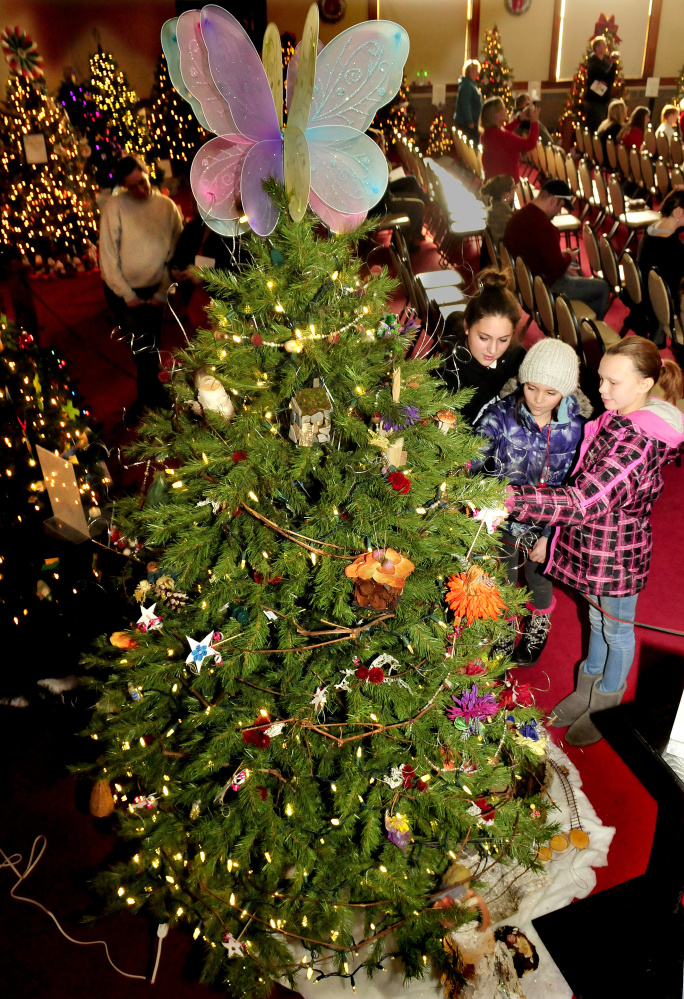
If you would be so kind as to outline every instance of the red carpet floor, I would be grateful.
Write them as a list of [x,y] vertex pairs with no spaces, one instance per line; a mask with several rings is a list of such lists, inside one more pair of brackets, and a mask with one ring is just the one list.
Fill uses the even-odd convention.
[[[79,789],[55,761],[69,756],[64,747],[81,721],[45,716],[40,740],[22,723],[23,712],[4,709],[0,758],[7,770],[0,783],[0,846],[7,853],[21,852],[24,868],[34,837],[45,832],[49,839],[48,850],[39,867],[18,893],[44,901],[77,939],[107,939],[115,962],[130,973],[145,973],[150,947],[150,929],[144,920],[122,917],[102,921],[87,929],[80,922],[91,901],[86,885],[91,873],[116,846],[110,831],[87,815],[87,803],[78,800]],[[131,403],[135,395],[134,370],[126,345],[110,340],[111,321],[107,316],[98,274],[90,274],[59,282],[42,282],[36,285],[42,344],[54,346],[67,361],[70,371],[112,451],[112,472],[120,477],[116,449],[128,436],[121,423],[122,407]],[[101,948],[79,948],[63,939],[47,916],[37,909],[8,898],[15,877],[6,869],[0,876],[0,932],[3,938],[0,975],[6,999],[52,999],[97,993],[103,999],[120,995],[124,988],[131,997],[149,995],[149,985],[119,977],[108,965]],[[644,873],[656,818],[656,803],[607,744],[603,742],[583,750],[565,747],[583,777],[584,788],[603,823],[617,827],[606,868],[598,870],[598,891]],[[665,473],[666,488],[653,513],[654,559],[649,582],[638,603],[638,621],[681,630],[684,601],[684,575],[680,555],[684,530],[683,469],[670,465]],[[550,640],[539,665],[520,674],[536,688],[539,706],[547,711],[573,687],[573,670],[587,646],[587,608],[571,593],[559,589]],[[189,937],[178,931],[165,941],[157,987],[160,995],[208,997],[210,990],[196,983],[198,965]],[[637,684],[657,692],[659,661],[669,655],[668,668],[684,673],[684,639],[637,629],[637,663],[628,681],[628,697],[633,697]],[[435,268],[437,256],[429,240],[413,259],[416,271]],[[165,328],[163,348],[170,349],[182,342],[182,333],[172,319]],[[607,317],[619,330],[622,306],[617,302]],[[528,344],[541,333],[531,326]]]

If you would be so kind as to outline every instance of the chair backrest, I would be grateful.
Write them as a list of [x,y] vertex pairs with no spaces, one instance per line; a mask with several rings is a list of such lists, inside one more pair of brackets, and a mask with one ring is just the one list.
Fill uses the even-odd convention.
[[629,180],[631,175],[630,174],[629,154],[623,142],[621,142],[617,144],[616,149],[619,169],[625,180]]
[[643,187],[651,193],[655,193],[655,180],[653,166],[650,156],[647,152],[642,152],[641,156],[640,169]]
[[619,181],[615,175],[610,175],[608,182],[610,200],[613,215],[617,217],[624,215],[625,207],[623,193]]
[[526,204],[527,204],[534,200],[534,197],[531,185],[529,179],[526,177],[522,177],[521,180],[523,195]]
[[588,202],[593,201],[593,186],[590,169],[586,159],[582,159],[579,164],[578,169],[578,174],[583,198]]
[[681,187],[684,183],[684,177],[681,169],[677,166],[673,166],[671,173],[671,181],[672,187]]
[[555,311],[558,337],[573,348],[578,355],[581,361],[582,357],[579,333],[578,323],[570,302],[565,295],[561,294],[556,296],[555,305]]
[[619,293],[621,285],[618,262],[614,249],[605,234],[600,237],[599,244],[599,248],[602,267],[604,278],[611,288],[612,292]]
[[681,166],[684,161],[684,150],[682,146],[682,141],[680,137],[674,136],[670,141],[670,158],[673,165]]
[[655,170],[656,181],[659,194],[664,198],[668,192],[670,187],[670,176],[666,165],[661,157],[656,163]]
[[555,316],[552,297],[550,292],[540,275],[535,275],[533,285],[534,297],[540,324],[545,332],[552,336],[555,335]]
[[584,152],[589,158],[593,158],[593,147],[592,136],[588,128],[586,126],[583,130],[583,146]]
[[658,157],[662,158],[667,165],[670,160],[670,148],[667,136],[663,133],[656,133],[655,140],[656,138],[656,149]]
[[486,249],[492,266],[498,268],[499,263],[492,239],[490,229],[485,228],[483,236]]
[[535,309],[535,305],[533,285],[531,272],[522,257],[518,256],[515,261],[515,269],[517,284],[522,301],[525,308],[528,313],[533,316]]
[[597,372],[599,367],[600,361],[605,352],[605,346],[595,323],[591,320],[587,319],[583,319],[579,325],[581,347],[586,367],[592,371]]
[[602,208],[606,211],[610,211],[610,205],[604,177],[602,173],[596,169],[594,177],[594,184],[599,202]]
[[565,155],[563,150],[559,147],[554,147],[557,178],[567,183],[567,177],[565,165]]
[[541,172],[545,175],[548,173],[547,164],[546,148],[540,140],[537,144],[536,148],[539,160]]
[[515,267],[513,259],[503,239],[499,244],[499,256],[501,263],[502,269],[511,271],[511,273],[515,275]]
[[606,140],[606,155],[610,166],[613,171],[618,167],[617,154],[614,141],[610,136]]
[[519,182],[515,186],[515,198],[517,202],[519,208],[521,208],[526,204],[525,200],[521,181],[517,181]]
[[629,152],[629,165],[631,174],[634,182],[640,186],[643,186],[641,171],[641,157],[639,152],[636,147],[632,147]]
[[650,157],[656,156],[656,137],[650,122],[644,134],[644,145]]
[[538,142],[537,146],[532,149],[529,153],[530,160],[537,170],[540,171],[541,169],[539,158],[538,148],[539,142]]
[[602,143],[600,137],[595,133],[592,138],[593,152],[593,158],[599,167],[603,165],[604,157],[604,152]]
[[648,279],[648,291],[651,305],[658,321],[666,329],[671,330],[673,325],[673,308],[671,296],[668,286],[665,283],[657,268],[653,267],[649,272]]
[[632,256],[629,251],[623,251],[621,258],[621,262],[624,276],[624,287],[631,301],[635,306],[640,305],[643,299],[643,289],[641,273]]
[[551,146],[546,148],[546,155],[547,173],[550,177],[555,178],[557,177],[556,161],[554,148]]
[[391,258],[398,277],[401,281],[407,304],[415,306],[416,302],[415,284],[411,279],[411,275],[395,247],[391,242],[389,248]]
[[411,266],[410,259],[410,254],[405,237],[401,229],[397,227],[394,230],[392,234],[392,240],[396,245],[397,252],[402,260],[410,270]]
[[582,229],[583,244],[590,268],[592,274],[596,276],[601,270],[601,262],[597,237],[590,225],[585,222]]
[[581,195],[581,191],[577,168],[576,164],[572,156],[568,154],[565,161],[565,167],[568,184],[575,195],[579,196]]
[[577,123],[574,130],[575,134],[575,144],[580,155],[584,154],[583,138],[581,124]]

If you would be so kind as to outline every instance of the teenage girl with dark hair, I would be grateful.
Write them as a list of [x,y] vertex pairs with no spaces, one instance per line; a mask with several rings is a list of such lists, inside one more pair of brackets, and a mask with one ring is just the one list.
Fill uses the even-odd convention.
[[[674,404],[682,395],[682,370],[671,360],[663,360],[653,342],[639,337],[627,337],[609,349],[599,363],[600,391],[606,412],[587,425],[579,458],[569,486],[543,489],[533,486],[510,486],[506,507],[516,521],[558,527],[550,548],[547,572],[581,592],[589,599],[590,639],[586,660],[580,664],[575,691],[557,705],[551,723],[559,727],[570,726],[564,739],[572,745],[587,746],[602,738],[589,715],[621,703],[635,651],[634,622],[638,595],[645,585],[649,569],[652,544],[649,516],[664,485],[660,466],[673,458],[684,440],[684,415]],[[665,399],[650,398],[650,394],[657,383]]]
[[463,315],[453,314],[447,318],[441,340],[443,349],[443,363],[438,373],[449,389],[455,392],[468,388],[475,389],[473,397],[460,411],[471,426],[485,406],[497,398],[501,387],[517,373],[525,352],[514,334],[520,317],[520,306],[511,291],[512,277],[510,273],[487,268],[477,276],[482,289],[470,299]]

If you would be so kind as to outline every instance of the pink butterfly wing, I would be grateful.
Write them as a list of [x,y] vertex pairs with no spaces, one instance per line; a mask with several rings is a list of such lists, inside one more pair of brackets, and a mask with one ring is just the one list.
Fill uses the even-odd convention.
[[278,219],[279,211],[263,189],[263,182],[270,177],[283,184],[283,154],[282,139],[276,140],[265,140],[254,145],[248,151],[244,159],[241,178],[241,194],[244,211],[254,232],[262,236],[268,236],[275,227]]
[[180,56],[180,67],[182,79],[190,93],[200,104],[209,128],[217,135],[227,135],[237,131],[228,105],[216,87],[211,74],[207,51],[202,36],[200,24],[200,10],[192,10],[181,14],[175,27]]
[[197,153],[192,163],[190,177],[192,190],[201,213],[209,218],[223,220],[236,219],[243,215],[239,200],[240,183],[244,164],[247,154],[255,145],[252,141],[237,133],[230,136],[219,136],[208,141]]
[[326,205],[315,193],[312,188],[309,193],[309,205],[314,212],[332,232],[340,233],[355,230],[365,219],[367,213],[347,214],[340,212]]

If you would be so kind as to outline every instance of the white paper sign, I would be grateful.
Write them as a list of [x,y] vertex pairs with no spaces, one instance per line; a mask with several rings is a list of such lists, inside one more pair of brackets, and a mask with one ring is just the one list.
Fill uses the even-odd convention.
[[541,85],[541,81],[528,81],[528,91],[530,98],[533,102],[541,100],[541,96],[542,90]]
[[650,98],[654,98],[658,96],[659,90],[660,78],[652,77],[646,79],[645,97]]
[[446,103],[446,83],[435,83],[432,88],[432,104],[437,107]]
[[48,158],[45,137],[43,132],[27,134],[23,136],[23,141],[26,160],[27,164],[43,164],[48,162]]
[[88,526],[82,505],[81,496],[75,476],[73,464],[37,445],[36,449],[51,503],[57,528],[69,528],[85,538],[89,537]]

